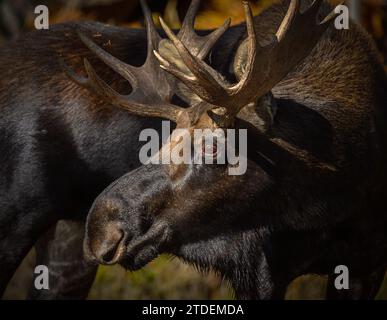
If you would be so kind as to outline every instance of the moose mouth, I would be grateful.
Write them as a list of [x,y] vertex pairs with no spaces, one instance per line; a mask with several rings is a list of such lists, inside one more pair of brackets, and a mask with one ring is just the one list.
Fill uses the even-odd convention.
[[119,264],[127,270],[130,271],[135,271],[139,270],[144,267],[158,257],[159,253],[159,252],[156,247],[157,246],[150,246],[152,245],[143,248],[143,249],[136,253],[132,253],[130,252],[125,254],[120,261]]
[[115,263],[118,263],[126,269],[130,271],[134,271],[139,270],[158,257],[161,251],[162,246],[164,245],[169,237],[169,228],[163,225],[157,225],[151,227],[147,233],[135,239],[131,239],[129,243],[125,242],[122,242],[122,247],[118,246],[117,256]]

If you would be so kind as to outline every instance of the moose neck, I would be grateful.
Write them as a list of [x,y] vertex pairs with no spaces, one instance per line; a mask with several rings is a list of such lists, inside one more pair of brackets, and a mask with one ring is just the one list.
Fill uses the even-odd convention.
[[213,238],[199,243],[185,245],[180,248],[176,255],[194,266],[201,271],[206,272],[211,270],[230,282],[238,299],[283,299],[285,295],[287,286],[297,277],[308,272],[317,272],[321,270],[312,270],[312,264],[326,252],[326,243],[323,239],[325,233],[285,231],[279,232],[262,227],[251,230],[247,230]]

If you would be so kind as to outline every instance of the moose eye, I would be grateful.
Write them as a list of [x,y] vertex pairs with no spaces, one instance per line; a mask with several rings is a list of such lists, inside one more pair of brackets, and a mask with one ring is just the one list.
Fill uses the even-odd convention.
[[211,157],[216,157],[217,153],[217,143],[215,140],[213,143],[209,144],[203,144],[203,151],[202,149],[203,155]]

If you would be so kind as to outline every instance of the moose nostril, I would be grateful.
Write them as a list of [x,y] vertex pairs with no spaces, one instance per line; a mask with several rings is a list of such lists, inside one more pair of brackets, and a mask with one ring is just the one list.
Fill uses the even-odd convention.
[[112,247],[108,248],[106,248],[106,252],[105,253],[101,252],[101,258],[103,262],[103,263],[108,264],[114,262],[116,254],[119,248],[120,242],[120,241],[115,244],[115,246],[113,243]]
[[103,231],[102,241],[97,241],[96,246],[94,246],[93,251],[94,255],[101,263],[106,264],[112,264],[116,263],[119,259],[124,249],[123,247],[124,243],[123,242],[125,235],[124,233],[118,225],[114,223],[109,223],[105,228],[104,233]]

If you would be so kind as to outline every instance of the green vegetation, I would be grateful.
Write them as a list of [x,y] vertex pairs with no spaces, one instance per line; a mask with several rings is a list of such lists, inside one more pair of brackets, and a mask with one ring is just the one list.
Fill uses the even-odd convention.
[[[190,299],[233,299],[233,293],[226,281],[221,282],[220,279],[213,274],[203,275],[192,267],[181,262],[177,259],[170,259],[164,255],[146,267],[139,271],[133,273],[127,272],[123,269],[119,267],[100,267],[94,284],[88,299]],[[324,299],[326,290],[326,277],[311,275],[306,275],[295,280],[288,289],[286,299],[291,300],[297,300],[301,299],[310,300],[320,300]],[[386,278],[377,298],[378,299],[387,299],[387,278]]]
[[89,295],[89,299],[232,299],[232,293],[226,282],[222,283],[214,274],[202,275],[192,267],[183,263],[176,259],[172,259],[166,256],[162,256],[141,270],[136,272],[126,272],[122,267],[100,267],[93,287]]
[[[222,281],[212,273],[204,275],[193,268],[177,259],[173,259],[167,256],[162,256],[138,272],[128,272],[119,266],[107,267],[103,266],[99,268],[94,284],[89,295],[89,299],[113,299],[124,300],[147,299],[211,299],[215,300],[222,299],[233,299],[233,293],[226,281]],[[307,275],[297,279],[289,286],[286,298],[290,300],[307,299],[313,300],[318,299],[324,299],[326,287],[326,277]],[[25,299],[31,284],[33,268],[35,264],[35,258],[33,250],[23,262],[10,284],[4,296],[5,299]],[[378,299],[387,301],[387,276],[377,298]]]

